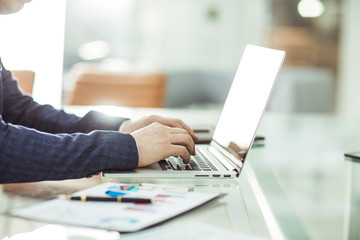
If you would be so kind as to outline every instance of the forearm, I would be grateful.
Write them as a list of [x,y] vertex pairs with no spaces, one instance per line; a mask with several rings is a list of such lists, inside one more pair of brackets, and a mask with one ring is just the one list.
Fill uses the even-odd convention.
[[51,133],[71,133],[80,132],[87,133],[96,130],[118,130],[122,122],[126,120],[125,118],[115,117],[108,116],[102,113],[96,112],[90,112],[83,117],[79,117],[73,114],[66,113],[62,110],[55,109],[51,106],[38,104],[30,99],[23,99],[22,102],[16,101],[12,104],[8,104],[8,106],[5,110],[3,116],[5,121],[11,123],[18,125],[22,125],[27,127],[36,129],[40,131]]
[[136,168],[138,163],[138,155],[135,141],[131,135],[113,131],[96,131],[86,134],[81,133],[71,134],[50,134],[38,131],[21,126],[6,124],[1,120],[0,133],[0,183],[23,182],[28,182],[50,180],[54,180],[71,179],[84,177],[106,169],[117,169],[126,170]]

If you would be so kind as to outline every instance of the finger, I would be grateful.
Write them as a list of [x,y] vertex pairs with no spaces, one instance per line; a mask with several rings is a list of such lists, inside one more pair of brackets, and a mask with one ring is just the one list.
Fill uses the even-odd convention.
[[171,134],[190,134],[185,129],[177,127],[168,127]]
[[180,156],[186,164],[189,163],[190,159],[190,155],[186,147],[179,145],[172,145],[172,147],[170,149],[170,155],[168,156]]
[[[189,151],[192,155],[196,155],[195,144],[194,139],[185,129],[173,127],[173,128],[168,127],[170,128],[170,133],[173,134],[178,135],[182,134],[183,136],[177,140],[176,140],[177,142],[176,143],[182,145],[187,144],[185,145],[189,150]],[[171,143],[174,143],[177,136],[173,136],[173,142]],[[189,137],[186,137],[187,136]]]
[[167,125],[173,127],[185,129],[191,136],[194,140],[198,140],[199,138],[191,128],[181,120],[180,119],[168,118],[164,118],[163,120],[165,125]]
[[187,134],[172,134],[170,140],[172,144],[181,145],[186,147],[188,151],[191,155],[195,155],[195,144],[192,138],[189,134],[185,133]]
[[180,122],[180,124],[182,127],[183,128],[188,131],[188,132],[192,137],[194,140],[198,140],[199,138],[195,133],[188,125],[183,122],[184,121],[179,120]]

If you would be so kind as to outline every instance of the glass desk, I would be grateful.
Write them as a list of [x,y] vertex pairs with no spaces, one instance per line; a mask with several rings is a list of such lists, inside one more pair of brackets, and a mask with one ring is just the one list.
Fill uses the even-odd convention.
[[[358,120],[341,118],[330,115],[304,114],[294,115],[266,113],[259,127],[258,134],[266,137],[264,146],[253,147],[249,154],[244,169],[238,179],[227,180],[201,179],[197,180],[185,179],[128,179],[120,181],[135,183],[146,182],[195,187],[195,191],[211,191],[228,193],[227,197],[160,225],[164,227],[192,220],[240,233],[261,236],[272,239],[359,239],[360,234],[358,228],[360,197],[360,164],[344,157],[343,153],[360,150],[360,125]],[[98,175],[88,179],[70,180],[65,181],[2,185],[0,193],[0,209],[2,213],[6,210],[51,198],[61,193],[69,193],[107,181],[117,181],[113,179],[105,179]],[[137,118],[149,114],[160,114],[165,116],[181,118],[191,125],[215,125],[219,114],[219,109],[188,109],[184,110],[174,109],[133,109],[106,107],[97,109],[111,114]],[[0,238],[22,232],[33,230],[46,224],[0,215]],[[89,108],[79,107],[70,107],[66,110],[83,115]]]
[[265,147],[252,150],[249,155],[250,162],[270,208],[282,232],[286,239],[360,239],[360,235],[358,230],[360,215],[359,216],[360,168],[359,162],[344,158],[344,153],[360,150],[360,125],[358,119],[351,119],[341,118],[329,115],[318,115],[314,114],[304,115],[284,115],[267,113],[261,124],[258,133],[267,137]]
[[[194,187],[195,191],[228,193],[223,198],[208,204],[176,218],[161,224],[160,227],[168,227],[192,221],[204,223],[209,226],[214,226],[240,234],[269,237],[271,236],[254,195],[248,179],[252,177],[252,182],[257,182],[255,177],[244,174],[239,179],[213,179],[209,180],[203,179],[114,179],[104,178],[100,175],[82,179],[61,181],[50,181],[33,183],[17,184],[6,184],[0,185],[0,212],[3,213],[10,209],[28,205],[41,201],[53,198],[60,194],[72,193],[104,182],[113,181],[120,181],[123,183],[131,183],[138,184],[144,182],[189,187]],[[118,115],[137,118],[146,115],[155,113],[184,119],[192,125],[215,125],[219,114],[219,110],[206,110],[202,111],[194,110],[175,110],[153,109],[131,109],[106,107],[97,110],[108,112],[114,115]],[[0,239],[16,234],[33,231],[47,225],[48,224],[1,215],[0,218]],[[72,107],[66,110],[82,115],[89,109],[82,107]]]

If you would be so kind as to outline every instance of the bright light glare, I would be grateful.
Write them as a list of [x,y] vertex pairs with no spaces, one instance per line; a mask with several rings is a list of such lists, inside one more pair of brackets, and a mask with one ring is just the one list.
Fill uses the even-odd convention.
[[16,14],[4,15],[0,15],[0,23],[1,27],[0,40],[0,53],[3,63],[7,69],[16,70],[31,70],[35,71],[35,75],[34,90],[32,95],[36,101],[42,104],[49,104],[57,107],[61,107],[61,92],[62,84],[64,41],[65,16],[66,0],[52,1],[41,0],[43,1],[34,1],[30,4],[26,4],[23,10]]
[[324,4],[319,0],[301,0],[298,5],[298,11],[301,16],[305,18],[313,18],[318,17],[322,15],[324,11]]
[[83,59],[84,60],[93,60],[103,58],[109,55],[110,49],[109,44],[105,41],[100,41],[102,40],[98,41],[95,41],[82,44],[79,48],[78,53],[79,57]]
[[62,226],[49,224],[36,229],[30,232],[19,233],[14,235],[11,237],[6,237],[2,240],[26,240],[30,239],[43,240],[49,240],[47,239],[56,240],[81,239],[87,239],[100,240],[104,239],[111,240],[119,240],[119,233],[114,231],[110,231],[98,229],[94,229],[75,227],[64,227]]
[[56,225],[46,225],[29,232],[20,233],[16,234],[10,238],[4,238],[7,240],[25,240],[30,239],[45,240],[49,239],[58,240],[66,240],[68,239],[68,235],[66,230],[64,227]]

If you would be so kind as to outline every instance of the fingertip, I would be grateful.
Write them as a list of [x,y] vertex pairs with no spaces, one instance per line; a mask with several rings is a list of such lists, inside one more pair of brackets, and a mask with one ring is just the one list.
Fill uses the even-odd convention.
[[194,133],[193,135],[194,137],[195,142],[196,141],[200,139],[199,136]]
[[180,156],[185,164],[188,164],[190,162],[191,154],[188,152],[186,152],[186,153],[181,156]]
[[190,156],[189,159],[185,158],[182,158],[184,163],[187,164],[190,162]]

